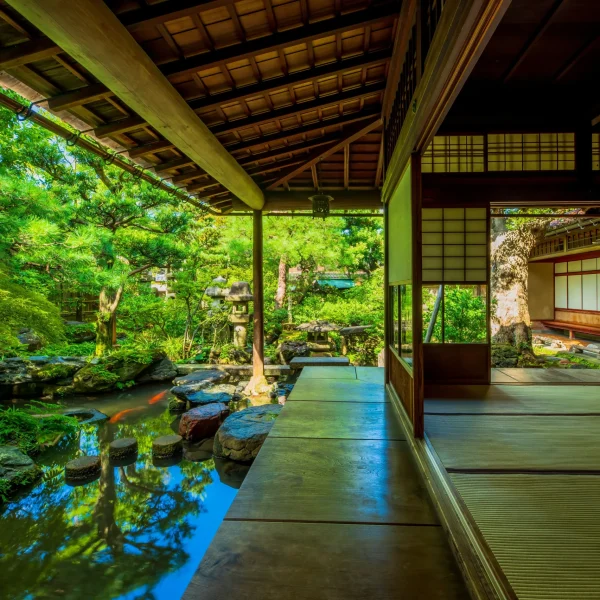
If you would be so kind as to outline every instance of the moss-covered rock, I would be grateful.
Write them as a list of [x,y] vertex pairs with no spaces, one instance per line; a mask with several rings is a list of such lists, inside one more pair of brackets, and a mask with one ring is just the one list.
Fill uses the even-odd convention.
[[34,462],[31,458],[14,446],[0,446],[0,503],[21,488],[31,484],[41,477],[42,471]]
[[81,365],[76,363],[55,363],[45,365],[38,369],[32,370],[32,377],[35,381],[46,382],[52,382],[72,377],[81,367]]
[[519,364],[520,354],[517,348],[509,344],[492,344],[491,349],[491,359],[492,367],[499,368],[506,368],[517,367]]

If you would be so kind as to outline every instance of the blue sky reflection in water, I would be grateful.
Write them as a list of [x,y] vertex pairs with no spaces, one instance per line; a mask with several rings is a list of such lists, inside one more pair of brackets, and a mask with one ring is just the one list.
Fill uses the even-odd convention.
[[[237,490],[221,481],[220,471],[224,479],[238,486],[245,470],[230,463],[218,463],[200,451],[196,456],[207,460],[193,462],[188,460],[171,467],[153,467],[151,456],[151,442],[154,437],[171,433],[175,417],[166,410],[166,399],[151,405],[147,402],[156,392],[156,388],[141,388],[135,391],[106,397],[86,403],[114,417],[128,408],[137,408],[122,415],[116,422],[84,426],[79,439],[66,448],[43,455],[37,461],[45,469],[45,480],[28,494],[17,498],[0,509],[0,599],[5,600],[55,599],[84,600],[176,600],[180,598],[235,496]],[[64,484],[63,469],[66,462],[81,453],[96,453],[118,437],[137,437],[140,451],[137,463],[124,467],[112,467],[104,460],[101,478],[83,486],[71,487]]]

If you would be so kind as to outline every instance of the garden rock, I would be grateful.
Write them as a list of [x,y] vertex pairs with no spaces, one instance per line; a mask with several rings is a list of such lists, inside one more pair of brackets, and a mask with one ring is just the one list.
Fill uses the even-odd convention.
[[223,383],[229,380],[229,376],[227,372],[216,370],[197,371],[187,375],[178,377],[173,380],[175,386],[171,389],[171,393],[181,400],[187,402],[190,396],[199,391],[219,383]]
[[250,462],[256,457],[273,424],[283,407],[275,404],[267,404],[246,409],[232,415],[227,418],[216,434],[212,453],[219,458],[227,458],[241,462]]
[[123,438],[112,441],[109,445],[109,459],[118,461],[137,455],[138,451],[138,441],[134,438]]
[[180,435],[168,435],[166,436],[162,436],[153,440],[152,447],[153,456],[157,458],[169,458],[181,454],[183,449],[182,438]]
[[0,478],[8,481],[9,490],[13,491],[21,487],[25,486],[38,479],[42,473],[40,468],[36,465],[32,459],[17,448],[13,446],[0,446]]
[[172,395],[169,399],[168,406],[169,411],[174,413],[183,412],[187,410],[187,402],[176,397]]
[[26,346],[28,352],[34,352],[42,347],[43,343],[41,338],[37,335],[30,329],[23,329],[16,335],[20,343]]
[[100,474],[101,468],[101,457],[97,455],[88,455],[69,461],[65,467],[65,480],[73,482],[78,482],[91,480]]
[[492,344],[491,357],[492,367],[499,368],[509,368],[518,366],[519,357],[519,353],[516,348],[508,344]]
[[211,386],[205,389],[190,393],[187,397],[187,402],[190,407],[215,403],[228,403],[235,398],[237,387],[231,384],[220,384],[215,386]]
[[226,485],[235,489],[239,489],[241,486],[250,468],[250,465],[222,459],[215,459],[214,463],[221,482]]
[[288,364],[295,357],[308,357],[310,353],[309,345],[305,342],[299,341],[285,341],[280,344],[277,349],[278,355],[282,364]]
[[230,413],[228,406],[222,403],[214,403],[192,409],[183,415],[180,421],[179,428],[179,434],[188,441],[195,442],[213,436]]
[[[174,386],[195,385],[200,385],[203,387],[213,384],[228,382],[229,376],[227,372],[216,369],[208,369],[206,370],[200,370],[194,371],[188,374],[176,377],[173,381]],[[202,389],[200,386],[198,389]]]
[[162,358],[157,362],[153,363],[151,367],[147,370],[138,378],[138,382],[142,383],[153,382],[169,381],[177,376],[177,369],[170,359],[166,358]]

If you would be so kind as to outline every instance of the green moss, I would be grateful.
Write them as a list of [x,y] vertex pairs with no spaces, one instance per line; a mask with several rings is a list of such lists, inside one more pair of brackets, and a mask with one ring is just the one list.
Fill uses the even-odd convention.
[[0,478],[0,504],[7,501],[10,495],[17,489],[34,483],[42,474],[38,467],[36,470],[32,471],[23,472],[16,475],[10,480],[4,478]]
[[78,423],[75,418],[57,414],[49,414],[43,417],[36,417],[29,413],[29,409],[25,410],[10,408],[0,411],[0,445],[14,445],[24,452],[31,455],[39,452],[42,446],[53,441],[59,434],[68,435],[74,434],[78,429]]
[[59,364],[48,364],[38,370],[32,374],[33,378],[40,381],[52,381],[69,377],[78,369],[71,365]]

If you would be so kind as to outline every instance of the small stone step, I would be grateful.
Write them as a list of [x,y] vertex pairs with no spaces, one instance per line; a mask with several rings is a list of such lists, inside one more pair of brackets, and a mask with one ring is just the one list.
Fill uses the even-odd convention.
[[183,448],[182,437],[174,434],[160,437],[155,439],[152,444],[153,456],[157,458],[168,458],[182,453]]
[[109,456],[111,460],[121,460],[138,454],[138,441],[134,438],[121,438],[110,443],[109,448]]
[[76,482],[91,480],[100,474],[101,468],[101,457],[97,455],[89,455],[74,459],[68,462],[65,467],[65,478],[67,481]]

